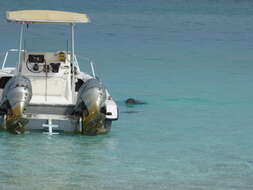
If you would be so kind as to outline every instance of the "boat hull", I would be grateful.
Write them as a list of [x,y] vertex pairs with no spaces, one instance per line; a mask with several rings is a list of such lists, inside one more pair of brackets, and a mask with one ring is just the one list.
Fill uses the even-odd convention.
[[[83,128],[80,120],[76,119],[64,118],[60,118],[59,116],[55,115],[51,115],[51,118],[55,117],[55,119],[50,119],[53,125],[58,127],[53,127],[53,132],[62,133],[64,133],[83,134]],[[48,127],[45,127],[45,124],[48,124],[49,119],[27,118],[26,119],[27,122],[25,126],[25,131],[30,132],[28,131],[35,132],[43,132],[48,133],[49,131]],[[105,130],[104,130],[97,134],[105,134],[109,132],[110,132],[112,121],[107,119],[104,124],[105,126],[104,125]],[[0,127],[2,130],[6,130],[5,125],[6,125],[6,121],[4,117],[5,116],[0,116]],[[43,115],[39,115],[40,118]]]

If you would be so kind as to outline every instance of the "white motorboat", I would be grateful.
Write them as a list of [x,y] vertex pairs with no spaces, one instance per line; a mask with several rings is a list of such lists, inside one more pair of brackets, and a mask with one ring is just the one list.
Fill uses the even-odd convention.
[[[8,11],[6,14],[7,21],[20,23],[21,25],[19,45],[19,49],[11,49],[6,52],[0,73],[0,100],[1,128],[13,133],[19,134],[29,130],[39,130],[51,134],[62,132],[75,132],[90,135],[104,134],[110,131],[112,121],[118,119],[118,109],[116,103],[102,83],[95,75],[94,67],[92,62],[90,62],[92,74],[89,74],[80,70],[75,52],[75,43],[74,34],[75,24],[80,23],[86,23],[90,22],[89,17],[85,14],[61,11],[43,10],[23,10],[19,11]],[[23,38],[26,26],[34,23],[61,24],[71,25],[71,50],[60,49],[55,52],[37,52],[25,50]],[[18,59],[15,67],[8,67],[6,63],[9,55],[14,52],[18,53]]]

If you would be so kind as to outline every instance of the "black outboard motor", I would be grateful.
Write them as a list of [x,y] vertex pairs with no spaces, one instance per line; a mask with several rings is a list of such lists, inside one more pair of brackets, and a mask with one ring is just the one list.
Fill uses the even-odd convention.
[[10,79],[7,83],[4,88],[0,105],[1,110],[5,112],[6,118],[6,126],[5,126],[7,130],[13,133],[19,134],[24,132],[24,128],[27,121],[23,116],[25,116],[23,114],[24,110],[29,103],[31,99],[32,95],[32,89],[30,80],[27,77],[23,76],[14,76],[14,77]]
[[75,114],[79,114],[82,119],[83,134],[90,135],[94,135],[106,133],[107,131],[105,127],[105,117],[106,111],[105,109],[106,93],[105,89],[102,84],[98,79],[93,78],[88,80],[80,87],[80,88],[78,92],[78,96],[76,105],[74,109]]

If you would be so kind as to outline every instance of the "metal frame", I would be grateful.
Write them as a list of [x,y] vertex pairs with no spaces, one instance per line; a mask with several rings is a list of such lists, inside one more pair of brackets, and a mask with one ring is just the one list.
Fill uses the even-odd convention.
[[[79,71],[80,70],[79,66],[75,53],[75,23],[72,23],[70,24],[71,28],[71,60],[70,60],[72,72],[71,81],[72,90],[73,94],[72,95],[72,99],[74,102],[74,97],[75,89],[74,91],[75,81],[75,73],[74,71],[75,65]],[[5,55],[2,65],[2,69],[4,69],[6,64],[7,58],[10,52],[18,52],[19,54],[18,63],[16,66],[18,75],[19,73],[20,75],[22,64],[22,52],[26,51],[23,48],[22,50],[23,42],[24,30],[25,22],[22,22],[21,24],[19,38],[19,49],[11,49],[6,52]],[[96,76],[94,67],[94,63],[89,59],[88,59],[91,69],[92,74],[95,79]]]
[[[95,79],[96,77],[94,65],[94,62],[90,60],[92,59],[86,57],[81,57],[87,60],[89,62],[91,69],[92,74]],[[77,70],[80,70],[79,64],[77,59],[75,54],[74,56],[74,62],[75,66],[79,69]]]
[[71,67],[72,71],[72,99],[74,103],[74,99],[75,87],[74,88],[75,81],[75,76],[74,76],[75,74],[74,69],[75,55],[74,50],[75,52],[75,48],[74,45],[75,47],[74,40],[75,40],[74,27],[75,26],[74,23],[71,23],[71,49],[72,47],[71,54],[71,60],[72,66],[71,64],[72,68]]
[[[19,49],[9,49],[5,54],[4,60],[2,64],[2,69],[4,69],[7,59],[9,52],[19,52],[19,56],[18,65],[17,64],[18,69],[20,69],[19,67],[22,65],[21,60],[22,56],[22,52],[26,51],[23,48],[22,50],[23,41],[24,27],[25,23],[23,22],[22,21],[21,25],[19,37],[20,37],[19,42]],[[74,29],[75,25],[74,23],[71,23],[71,58],[70,62],[72,63],[72,70],[74,70],[74,66],[77,66],[80,71],[78,60],[77,62],[77,59],[75,53],[75,33]],[[96,77],[94,66],[94,62],[89,59],[90,58],[84,57],[89,61],[89,65],[90,64],[93,77]],[[74,74],[73,72],[72,78],[72,82],[74,82]]]
[[21,25],[20,31],[20,35],[19,48],[19,57],[18,68],[17,66],[18,74],[20,72],[20,68],[22,64],[21,63],[21,58],[22,44],[23,39],[24,25],[24,21]]
[[5,63],[6,65],[7,58],[10,52],[21,52],[19,51],[24,52],[24,50],[14,49],[8,49],[10,50],[6,51],[4,59],[2,65],[1,69],[4,69],[5,67]]
[[19,53],[19,57],[17,67],[17,73],[21,72],[20,71],[20,67],[22,66],[21,61],[22,52],[24,52],[24,50],[22,50],[23,35],[24,31],[24,24],[26,23],[22,22],[21,24],[20,33],[19,45],[19,49],[9,49],[5,54],[4,60],[2,64],[2,69],[4,69],[8,55],[9,55],[9,52],[17,52]]

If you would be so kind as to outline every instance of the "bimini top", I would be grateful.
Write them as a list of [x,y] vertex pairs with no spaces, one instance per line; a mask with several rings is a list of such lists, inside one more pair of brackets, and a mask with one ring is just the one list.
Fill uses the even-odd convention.
[[78,13],[72,12],[61,11],[49,10],[22,10],[18,11],[7,11],[6,13],[6,17],[7,21],[13,22],[30,23],[47,23],[60,24],[79,23],[86,23],[90,22],[89,17],[85,14]]

